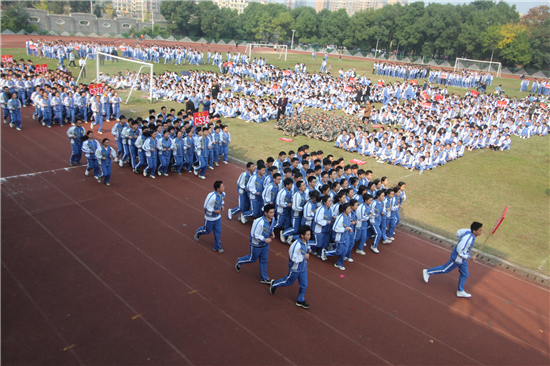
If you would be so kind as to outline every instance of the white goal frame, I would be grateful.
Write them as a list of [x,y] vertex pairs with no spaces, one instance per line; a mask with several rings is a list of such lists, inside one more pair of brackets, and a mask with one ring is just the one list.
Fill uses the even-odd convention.
[[487,64],[489,65],[489,69],[488,71],[484,71],[480,69],[479,71],[486,72],[492,72],[491,69],[493,68],[492,65],[496,65],[498,66],[497,71],[497,77],[500,77],[501,75],[502,66],[500,62],[490,61],[486,61],[478,60],[463,58],[458,58],[455,60],[454,73],[458,70],[464,69],[469,70],[469,68],[463,67],[459,67],[459,63],[462,61],[471,62],[481,64]]
[[[287,57],[288,47],[287,45],[274,45],[266,44],[254,43],[250,44],[251,43],[247,44],[245,50],[245,54],[249,53],[248,54],[249,61],[251,58],[252,50],[254,47],[259,48],[270,48],[274,49],[279,52],[279,60],[280,60],[284,51],[284,61],[287,61]],[[279,50],[280,47],[280,52]]]

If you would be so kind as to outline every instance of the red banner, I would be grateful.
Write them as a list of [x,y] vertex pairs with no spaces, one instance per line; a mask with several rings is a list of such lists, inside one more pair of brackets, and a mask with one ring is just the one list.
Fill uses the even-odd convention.
[[441,95],[437,94],[436,96],[435,94],[435,100],[438,101],[442,100],[445,98]]
[[423,102],[421,105],[422,107],[426,109],[430,109],[432,107],[432,103],[428,102]]
[[31,50],[36,50],[37,49],[36,45],[30,45],[29,48]]
[[346,92],[351,93],[353,90],[354,89],[350,86],[347,86],[345,89]]
[[419,85],[418,84],[417,80],[411,80],[410,82],[411,84],[417,86],[415,85]]
[[88,90],[91,95],[99,95],[103,94],[103,85],[101,84],[92,84],[88,86]]
[[38,73],[48,72],[48,68],[47,64],[37,64],[39,65],[35,65],[35,72]]
[[361,160],[356,159],[352,159],[351,161],[350,159],[350,163],[359,165],[363,165],[367,163],[366,162]]
[[289,70],[284,70],[283,73],[285,76],[289,76],[291,75],[291,71]]
[[541,108],[546,110],[547,108],[547,106],[543,103],[541,101],[540,106]]
[[127,46],[123,45],[121,45],[120,44],[119,49],[124,52],[127,50]]
[[497,103],[497,107],[501,108],[505,108],[507,106],[508,102],[506,101],[498,101]]
[[499,218],[495,224],[494,228],[492,232],[492,234],[494,234],[502,222],[505,218],[507,213],[508,207],[507,205],[501,214]]
[[442,74],[441,77],[441,79],[447,79],[447,74]]
[[383,86],[384,84],[384,82],[382,81],[378,81],[377,85],[379,86]]
[[424,99],[429,99],[429,95],[425,92],[421,92],[423,93],[421,94]]
[[353,83],[357,81],[357,79],[353,77],[350,77],[349,80],[349,82]]
[[273,84],[272,86],[272,90],[273,90],[277,91],[279,88],[280,87],[276,84]]
[[293,139],[285,138],[280,138],[279,140],[287,142],[291,142],[295,141]]
[[193,122],[195,126],[200,125],[208,124],[209,122],[209,120],[208,111],[205,111],[201,112],[193,113]]
[[13,58],[12,55],[2,55],[1,58],[1,62],[13,62]]
[[75,48],[75,50],[78,50],[76,51],[80,50],[80,46],[76,45]]
[[470,90],[470,94],[476,97],[477,97],[479,96],[479,92],[472,90],[471,92]]

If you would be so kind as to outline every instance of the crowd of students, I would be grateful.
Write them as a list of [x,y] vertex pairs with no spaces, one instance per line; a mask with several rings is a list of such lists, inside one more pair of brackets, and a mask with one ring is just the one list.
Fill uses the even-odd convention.
[[312,228],[311,240],[308,244],[313,254],[325,261],[330,255],[339,257],[334,266],[345,271],[344,261],[353,262],[351,253],[354,247],[357,254],[365,255],[364,247],[372,237],[372,242],[368,247],[375,253],[379,253],[378,244],[390,244],[394,239],[395,227],[400,222],[399,210],[406,198],[404,181],[391,185],[387,176],[374,180],[372,171],[360,169],[357,165],[346,164],[343,158],[336,159],[331,155],[325,157],[322,151],[309,152],[309,145],[299,147],[297,153],[281,151],[276,159],[270,157],[255,163],[249,162],[246,169],[237,180],[239,199],[239,205],[227,212],[229,220],[237,217],[244,225],[248,218],[255,219],[262,216],[265,205],[272,205],[275,209],[275,229],[280,229],[279,237],[282,242],[291,244],[299,238],[298,230],[303,224]]

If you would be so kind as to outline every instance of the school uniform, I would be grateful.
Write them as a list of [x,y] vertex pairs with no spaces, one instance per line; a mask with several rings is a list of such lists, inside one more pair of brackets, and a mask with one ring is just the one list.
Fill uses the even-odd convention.
[[157,141],[151,137],[147,138],[142,147],[145,153],[146,158],[147,162],[147,165],[143,173],[145,177],[148,174],[154,177],[157,166]]
[[238,187],[239,201],[239,205],[233,209],[228,211],[228,218],[231,219],[233,215],[236,215],[242,212],[248,211],[250,207],[250,200],[247,191],[247,187],[251,176],[248,171],[244,171],[239,177],[237,183]]
[[162,137],[157,145],[157,149],[159,150],[160,165],[158,171],[159,175],[162,174],[167,175],[171,157],[172,153],[171,146],[172,148],[172,141],[168,138]]
[[22,105],[20,100],[18,99],[10,99],[7,103],[7,107],[9,111],[10,115],[10,125],[12,128],[15,124],[17,129],[21,129],[21,109]]
[[81,137],[85,135],[85,131],[84,127],[71,126],[67,131],[67,135],[70,139],[71,146],[72,150],[72,153],[70,157],[70,165],[72,166],[76,163],[77,165],[81,165],[82,149],[83,141],[82,143]]
[[223,197],[222,195],[215,191],[208,194],[205,200],[204,206],[205,214],[205,221],[204,225],[196,230],[195,239],[197,241],[203,235],[213,232],[214,236],[215,242],[213,249],[221,253],[222,252],[220,239],[221,235],[221,215],[213,211],[220,210],[224,204]]
[[254,220],[249,238],[250,248],[250,254],[242,257],[238,258],[236,266],[237,270],[239,270],[241,265],[255,262],[259,259],[261,275],[261,281],[265,283],[270,280],[267,274],[267,267],[269,252],[269,243],[266,242],[266,239],[270,238],[273,232],[275,220],[268,221],[265,215]]
[[297,238],[289,248],[289,271],[287,276],[272,282],[270,291],[274,294],[276,288],[281,287],[290,286],[298,279],[300,287],[297,299],[297,304],[301,303],[305,304],[305,293],[308,285],[307,276],[307,261],[305,256],[308,252],[308,244]]
[[292,226],[286,229],[283,234],[285,237],[292,236],[295,241],[298,237],[298,230],[301,224],[303,213],[304,206],[306,202],[305,193],[298,190],[293,194],[291,211],[292,217]]
[[264,189],[264,180],[265,176],[261,177],[255,174],[250,177],[247,185],[248,197],[251,205],[250,210],[243,212],[244,217],[260,217],[262,214],[263,200],[261,194]]
[[92,139],[88,139],[88,140],[84,142],[82,146],[82,150],[86,156],[88,165],[85,174],[88,175],[89,170],[93,170],[94,177],[97,178],[100,174],[98,161],[96,157],[96,150],[100,148],[100,143],[96,140]]
[[336,268],[345,269],[343,261],[348,250],[349,235],[351,235],[347,229],[352,227],[351,226],[350,216],[341,213],[336,219],[333,226],[333,232],[334,240],[336,247],[334,250],[324,251],[321,257],[324,259],[329,256],[338,256],[338,260],[335,264]]
[[101,165],[101,175],[98,176],[98,180],[104,177],[104,183],[109,184],[111,176],[111,165],[112,159],[116,157],[115,150],[109,146],[106,148],[102,146],[96,150],[95,155],[99,161]]

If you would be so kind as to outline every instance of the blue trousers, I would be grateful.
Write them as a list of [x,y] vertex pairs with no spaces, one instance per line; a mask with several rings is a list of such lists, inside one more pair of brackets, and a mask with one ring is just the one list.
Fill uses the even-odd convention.
[[10,112],[10,123],[15,123],[17,128],[21,128],[21,111],[19,110],[15,110]]
[[218,250],[221,249],[221,243],[220,239],[221,235],[221,216],[219,219],[212,221],[205,220],[205,224],[201,227],[196,230],[197,237],[213,232],[215,240],[214,250]]
[[297,218],[293,217],[292,220],[292,226],[284,230],[284,236],[288,236],[290,235],[294,238],[292,239],[296,239],[299,237],[298,232],[301,222],[302,218],[300,217]]
[[355,238],[354,240],[358,242],[357,250],[363,250],[365,244],[368,238],[367,237],[367,226],[365,222],[362,223],[365,227],[355,231]]
[[146,172],[151,175],[151,174],[154,175],[156,171],[157,163],[157,157],[155,156],[150,156],[152,157],[147,157],[147,163]]
[[93,125],[99,125],[98,130],[98,132],[102,132],[103,120],[103,116],[101,113],[97,113],[95,114],[94,115],[94,121]]
[[243,212],[244,217],[259,217],[262,215],[262,211],[263,201],[260,197],[261,196],[256,196],[257,198],[253,200],[250,200],[251,206],[250,210]]
[[250,201],[247,193],[243,194],[239,194],[239,206],[231,210],[232,215],[236,215],[242,212],[244,213],[245,212],[249,210],[250,206]]
[[291,221],[290,213],[285,212],[282,214],[278,214],[276,228],[280,228],[284,231],[291,227],[292,227],[292,219]]
[[372,245],[372,247],[373,245],[376,249],[382,237],[381,227],[380,229],[381,224],[375,223],[372,227],[374,230],[375,231],[373,235],[374,235],[374,237]]
[[228,155],[229,151],[228,146],[227,144],[222,144],[220,151],[220,155],[223,155],[223,161],[228,161]]
[[121,159],[125,162],[129,160],[130,154],[129,146],[128,143],[123,143],[123,155]]
[[100,176],[104,178],[104,183],[109,183],[111,176],[111,163],[106,164],[102,160],[101,165],[101,170],[102,172]]
[[464,291],[464,285],[469,275],[468,264],[467,260],[463,259],[463,262],[459,264],[450,259],[446,264],[428,269],[427,271],[429,275],[441,274],[448,273],[458,267],[460,273],[458,285],[458,291]]
[[208,167],[208,156],[200,156],[199,159],[199,166],[194,170],[199,170],[198,176],[205,176],[206,171]]
[[10,117],[10,112],[8,108],[6,107],[4,107],[2,108],[3,112],[3,118],[5,123],[8,123],[8,121]]
[[308,283],[307,278],[307,269],[299,272],[290,270],[287,276],[283,278],[277,280],[273,283],[272,287],[281,287],[290,286],[298,279],[300,287],[299,293],[297,298],[297,302],[305,302],[305,294],[307,287]]
[[76,162],[76,163],[80,165],[80,161],[82,156],[82,146],[79,144],[71,144],[72,149],[72,153],[70,159],[70,163],[73,164]]
[[115,140],[117,145],[117,157],[120,157],[121,154],[123,154],[123,145],[122,140],[123,139],[119,138]]
[[250,244],[250,254],[244,257],[238,258],[238,264],[240,265],[248,263],[254,263],[259,258],[260,267],[261,275],[261,279],[270,279],[267,275],[267,267],[269,252],[269,243],[263,247],[256,247]]
[[184,159],[183,155],[179,156],[177,154],[174,158],[175,162],[174,166],[173,166],[177,173],[180,173],[182,169],[184,163]]
[[346,254],[348,247],[347,243],[346,242],[342,242],[340,243],[336,243],[336,246],[337,245],[335,250],[328,251],[327,250],[325,254],[328,258],[328,256],[339,256],[337,263],[338,265],[343,266],[344,264],[344,258]]
[[159,171],[164,174],[167,174],[168,170],[168,167],[170,163],[170,155],[167,155],[163,153],[163,154],[160,155],[160,160],[161,164],[159,168]]
[[97,159],[89,159],[87,160],[88,164],[87,171],[88,169],[88,171],[93,169],[94,173],[94,177],[98,177],[100,173],[99,166]]
[[73,108],[67,108],[67,117],[70,123],[74,124],[75,122],[75,109]]
[[315,233],[315,245],[317,248],[319,254],[322,249],[327,249],[330,243],[331,235],[330,231],[326,233]]
[[387,234],[387,237],[393,237],[393,234],[394,236],[397,221],[397,217],[392,215],[389,219],[389,226]]
[[134,169],[137,170],[141,168],[142,167],[146,167],[146,164],[147,160],[145,152],[142,151],[144,150],[138,150],[139,161],[138,162],[135,166]]

